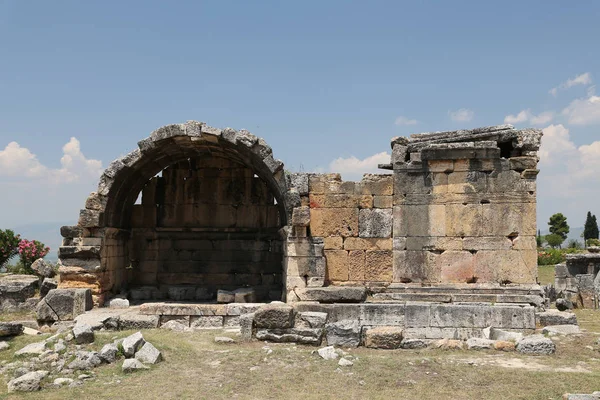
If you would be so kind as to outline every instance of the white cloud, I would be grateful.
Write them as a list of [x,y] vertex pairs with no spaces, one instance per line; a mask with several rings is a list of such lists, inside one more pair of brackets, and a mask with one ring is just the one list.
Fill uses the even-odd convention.
[[72,138],[62,147],[62,155],[57,155],[60,159],[60,166],[55,168],[43,164],[33,152],[15,142],[10,142],[0,153],[0,186],[3,194],[0,198],[0,220],[2,224],[1,228],[15,227],[30,224],[57,222],[56,232],[58,237],[58,228],[62,225],[71,224],[77,220],[78,212],[83,205],[90,192],[96,190],[98,179],[103,170],[101,161],[87,158],[82,151],[80,143],[76,138]]
[[341,173],[345,180],[361,180],[363,173],[383,173],[382,170],[378,169],[378,164],[382,164],[389,163],[391,159],[391,155],[386,152],[381,152],[368,157],[361,160],[353,156],[346,158],[338,158],[332,161],[329,166],[329,171],[334,172]]
[[52,183],[56,183],[75,182],[87,177],[98,178],[102,172],[102,164],[100,160],[87,159],[81,151],[80,143],[76,138],[72,137],[68,143],[63,146],[63,155],[60,160],[61,168],[57,169],[51,169],[41,163],[36,156],[29,149],[22,147],[16,142],[9,143],[4,150],[0,151],[0,176],[19,178],[32,178],[46,180]]
[[561,113],[568,118],[568,122],[574,125],[588,125],[600,123],[600,96],[596,96],[592,93],[586,98],[574,99]]
[[591,73],[587,72],[576,76],[575,78],[569,79],[558,86],[550,90],[549,93],[553,95],[553,96],[557,96],[559,90],[565,90],[578,85],[588,85],[592,83]]
[[395,125],[400,126],[416,125],[419,122],[415,119],[411,119],[407,117],[403,116],[399,116],[395,121]]
[[449,111],[448,113],[450,117],[453,121],[460,122],[466,122],[471,121],[474,117],[474,111],[471,110],[466,108],[461,108],[461,109],[454,111]]
[[554,119],[554,112],[550,111],[543,112],[537,115],[533,114],[529,108],[520,112],[516,115],[509,115],[504,118],[504,123],[509,124],[516,124],[528,122],[534,125],[542,125],[546,124],[550,122]]
[[543,129],[544,135],[542,139],[542,144],[539,152],[540,158],[540,163],[545,164],[551,164],[561,160],[565,156],[572,156],[577,150],[576,146],[570,139],[569,130],[561,124],[557,125],[551,125]]

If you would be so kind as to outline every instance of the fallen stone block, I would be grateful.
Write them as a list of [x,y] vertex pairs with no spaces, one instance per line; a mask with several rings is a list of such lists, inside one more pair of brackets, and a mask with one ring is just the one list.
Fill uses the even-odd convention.
[[498,341],[494,341],[494,349],[500,351],[513,351],[516,349],[516,345],[514,342],[497,340]]
[[135,353],[135,359],[136,359],[145,364],[156,364],[162,360],[162,355],[160,351],[154,346],[151,343],[147,342]]
[[552,326],[547,326],[542,329],[542,334],[546,334],[550,336],[561,335],[566,335],[579,334],[581,333],[580,329],[578,325],[556,325]]
[[372,328],[365,330],[365,339],[364,341],[365,347],[380,349],[397,349],[401,347],[403,336],[403,329],[399,327],[391,326],[392,327],[384,326]]
[[45,278],[42,283],[40,287],[40,297],[43,298],[48,294],[50,290],[52,290],[57,289],[58,285],[57,281],[54,279],[49,278]]
[[351,361],[345,358],[341,358],[338,363],[339,366],[344,367],[349,367],[354,365],[355,364]]
[[17,336],[23,333],[24,329],[23,325],[21,323],[7,322],[0,322],[0,337],[4,337]]
[[410,339],[404,338],[401,343],[400,348],[405,349],[422,349],[427,347],[429,342],[428,340],[420,339]]
[[251,288],[239,288],[241,289],[237,289],[233,292],[234,296],[234,302],[237,303],[255,303],[256,301],[256,297],[255,290]]
[[40,258],[32,263],[31,268],[38,276],[45,278],[53,278],[56,274],[55,265]]
[[278,343],[297,343],[309,345],[320,345],[322,340],[323,333],[323,329],[301,328],[291,328],[287,329],[265,329],[257,330],[256,337],[259,340],[265,340]]
[[217,295],[217,303],[225,304],[230,303],[234,303],[235,301],[235,295],[233,292],[229,291],[222,290],[218,290]]
[[442,339],[436,341],[432,343],[432,347],[437,349],[448,350],[462,350],[464,347],[464,342],[460,340],[448,339]]
[[253,333],[254,319],[254,313],[244,314],[240,315],[240,331],[242,340],[247,342],[252,340]]
[[343,320],[335,323],[330,323],[326,325],[326,332],[327,344],[331,346],[350,347],[357,347],[360,343],[360,326],[357,320]]
[[89,310],[94,306],[90,289],[54,289],[49,291],[47,295],[39,302],[36,311],[38,321],[49,322],[71,320]]
[[470,350],[484,350],[491,349],[494,347],[495,341],[493,340],[481,338],[471,338],[466,341],[467,349]]
[[95,339],[95,336],[91,326],[87,324],[77,324],[73,329],[72,333],[77,344],[86,344],[93,343]]
[[523,338],[523,334],[522,333],[506,331],[498,329],[492,328],[491,327],[490,334],[490,339],[500,341],[509,341],[516,342],[522,339]]
[[564,311],[571,310],[574,308],[574,304],[569,300],[561,298],[556,300],[556,308],[560,311]]
[[141,332],[137,332],[124,339],[121,345],[123,349],[123,352],[126,357],[133,357],[138,350],[146,343]]
[[32,343],[15,352],[15,356],[28,355],[39,355],[45,352],[46,350],[46,341],[41,342],[33,343]]
[[102,360],[97,352],[89,351],[91,352],[83,351],[78,351],[75,360],[70,363],[67,368],[75,371],[78,370],[85,371],[90,370],[102,364]]
[[117,359],[119,350],[117,346],[113,343],[109,343],[109,344],[104,345],[100,352],[99,353],[100,358],[105,362],[111,364],[109,363],[114,363]]
[[556,349],[555,345],[551,340],[540,335],[533,335],[520,340],[517,344],[517,351],[524,354],[535,355],[547,355],[555,353]]
[[541,326],[564,325],[577,325],[577,318],[575,314],[571,312],[553,310],[549,310],[544,312],[536,313],[536,320],[537,324]]
[[128,359],[124,360],[122,367],[122,371],[125,373],[130,373],[142,370],[147,370],[151,369],[138,360],[134,358],[130,359]]
[[285,304],[276,304],[272,303],[259,308],[254,314],[254,324],[256,328],[277,329],[277,328],[281,329],[292,328],[294,321],[294,308]]
[[32,392],[40,390],[40,385],[42,380],[48,375],[49,371],[34,371],[36,372],[31,372],[9,381],[8,384],[8,393],[19,392]]

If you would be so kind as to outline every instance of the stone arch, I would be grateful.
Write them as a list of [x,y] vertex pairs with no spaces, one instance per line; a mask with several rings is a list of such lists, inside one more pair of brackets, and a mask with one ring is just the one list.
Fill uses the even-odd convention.
[[[214,128],[196,120],[181,124],[166,125],[151,133],[149,137],[140,141],[137,149],[125,156],[112,162],[101,176],[97,191],[91,194],[86,201],[85,209],[81,210],[77,227],[63,227],[62,234],[65,239],[58,255],[63,265],[61,277],[72,283],[77,281],[77,286],[91,287],[98,303],[102,303],[104,296],[120,292],[130,277],[126,243],[131,225],[134,204],[138,196],[149,180],[170,166],[199,157],[223,157],[251,169],[258,178],[265,182],[279,210],[279,227],[285,228],[291,223],[293,208],[300,206],[300,196],[293,180],[285,173],[283,163],[273,157],[271,147],[263,140],[244,130]],[[283,242],[287,237],[288,229],[282,229],[280,235]]]

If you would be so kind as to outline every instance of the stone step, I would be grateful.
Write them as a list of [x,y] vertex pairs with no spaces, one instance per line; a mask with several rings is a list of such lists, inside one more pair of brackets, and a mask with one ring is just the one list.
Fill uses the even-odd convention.
[[450,303],[465,303],[474,302],[497,303],[519,303],[530,304],[538,307],[542,305],[544,301],[543,297],[539,295],[517,294],[494,294],[478,293],[474,294],[438,293],[378,293],[372,295],[368,302],[387,301],[400,301],[398,302],[412,301]]

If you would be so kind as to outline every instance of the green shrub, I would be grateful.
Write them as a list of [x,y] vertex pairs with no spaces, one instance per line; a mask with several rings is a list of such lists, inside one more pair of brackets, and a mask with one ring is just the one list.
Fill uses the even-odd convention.
[[546,249],[538,252],[538,265],[554,265],[562,263],[566,261],[566,255],[567,251],[562,251],[559,249]]
[[600,240],[598,239],[588,239],[587,241],[587,245],[588,247],[595,246],[600,246]]
[[12,257],[18,254],[19,243],[21,240],[20,235],[16,235],[12,230],[0,230],[0,267],[4,266]]

